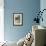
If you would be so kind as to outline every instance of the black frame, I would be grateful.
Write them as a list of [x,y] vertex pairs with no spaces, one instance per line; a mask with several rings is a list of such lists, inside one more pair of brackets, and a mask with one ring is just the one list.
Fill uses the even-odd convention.
[[[13,26],[23,26],[23,13],[13,13]],[[21,14],[22,16],[22,24],[20,25],[15,25],[14,22],[14,14]]]

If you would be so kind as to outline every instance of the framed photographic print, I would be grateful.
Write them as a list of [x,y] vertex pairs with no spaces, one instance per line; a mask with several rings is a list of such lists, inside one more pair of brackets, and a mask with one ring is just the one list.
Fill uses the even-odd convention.
[[22,26],[23,24],[23,13],[13,13],[13,25],[16,26]]

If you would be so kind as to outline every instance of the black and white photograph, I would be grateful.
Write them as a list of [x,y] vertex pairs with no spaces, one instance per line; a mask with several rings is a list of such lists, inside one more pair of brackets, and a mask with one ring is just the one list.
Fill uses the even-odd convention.
[[24,13],[14,13],[13,16],[13,25],[20,26],[24,23],[21,22],[23,21],[23,16],[22,18],[23,14]]

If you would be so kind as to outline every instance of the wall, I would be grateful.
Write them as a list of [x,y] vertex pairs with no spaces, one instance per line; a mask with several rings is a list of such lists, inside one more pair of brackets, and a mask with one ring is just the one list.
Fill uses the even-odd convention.
[[[42,18],[43,16],[43,23],[41,20],[40,25],[41,25],[46,27],[46,19],[45,21],[46,17],[46,10],[43,12]],[[46,4],[46,0],[41,0],[40,3],[40,7],[41,11],[44,9],[46,9]]]
[[[35,16],[36,18],[36,14],[34,14],[40,10],[40,0],[5,0],[4,3],[5,7],[4,8],[4,34],[5,38],[4,36],[5,40],[10,41],[17,41],[21,38],[25,36],[29,31],[31,31],[33,20]],[[17,13],[15,12],[22,12],[23,14],[23,26],[13,26],[13,13]]]
[[4,0],[0,0],[0,42],[4,41]]

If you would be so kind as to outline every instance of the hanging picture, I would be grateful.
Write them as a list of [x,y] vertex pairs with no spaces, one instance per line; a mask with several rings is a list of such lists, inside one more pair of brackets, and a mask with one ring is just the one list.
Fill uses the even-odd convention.
[[23,24],[23,13],[13,13],[13,25],[16,26],[22,26]]

